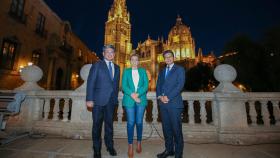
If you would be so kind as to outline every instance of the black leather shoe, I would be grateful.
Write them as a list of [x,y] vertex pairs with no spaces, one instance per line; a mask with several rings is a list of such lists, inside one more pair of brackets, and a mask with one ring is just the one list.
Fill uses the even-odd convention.
[[175,158],[183,158],[182,155],[175,155]]
[[157,158],[167,158],[169,156],[174,156],[174,152],[172,151],[168,152],[170,151],[165,150],[165,151],[159,154],[157,154]]
[[107,150],[111,156],[116,156],[117,154],[116,150],[113,148],[107,148]]
[[101,152],[99,151],[94,151],[94,158],[101,158]]

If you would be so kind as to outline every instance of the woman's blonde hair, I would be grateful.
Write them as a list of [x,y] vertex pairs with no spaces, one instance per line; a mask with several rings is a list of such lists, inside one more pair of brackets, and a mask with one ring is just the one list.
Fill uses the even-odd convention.
[[139,59],[139,55],[136,53],[132,53],[130,56],[130,61],[132,57],[135,56]]

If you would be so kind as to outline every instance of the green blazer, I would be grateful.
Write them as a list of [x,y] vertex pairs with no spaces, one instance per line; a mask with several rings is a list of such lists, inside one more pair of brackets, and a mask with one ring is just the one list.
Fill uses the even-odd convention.
[[[132,107],[135,105],[135,101],[131,98],[131,94],[136,91],[135,90],[135,89],[132,76],[132,68],[125,68],[122,77],[122,88],[124,95],[122,102],[123,106],[128,107]],[[147,96],[146,96],[148,89],[148,79],[146,71],[144,68],[138,68],[139,77],[139,81],[136,93],[137,93],[139,94],[140,104],[138,105],[145,106],[147,105]]]

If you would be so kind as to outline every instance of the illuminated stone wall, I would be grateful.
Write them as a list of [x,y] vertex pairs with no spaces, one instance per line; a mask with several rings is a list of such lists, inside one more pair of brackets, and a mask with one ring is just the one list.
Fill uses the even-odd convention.
[[[0,71],[0,89],[13,89],[22,84],[19,75],[20,68],[32,63],[38,66],[43,70],[44,76],[39,83],[41,86],[47,89],[58,89],[56,85],[59,85],[59,89],[74,89],[82,82],[79,76],[79,69],[86,63],[90,63],[98,60],[97,56],[71,31],[71,26],[69,22],[63,21],[49,8],[43,0],[25,0],[19,11],[19,4],[13,5],[12,0],[0,0],[0,22],[1,26],[0,33],[0,54],[1,58]],[[11,62],[7,58],[7,50],[13,50],[9,52],[13,56]],[[9,66],[2,65],[5,61]],[[56,73],[60,71],[59,75]]]

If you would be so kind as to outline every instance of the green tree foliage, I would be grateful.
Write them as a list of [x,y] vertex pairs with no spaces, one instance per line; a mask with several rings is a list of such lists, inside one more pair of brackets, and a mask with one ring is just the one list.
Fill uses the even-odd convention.
[[261,44],[264,48],[265,54],[264,58],[265,70],[266,75],[267,73],[266,80],[268,84],[268,90],[273,91],[280,91],[280,26],[279,26],[266,31],[261,41]]
[[187,71],[186,76],[186,80],[185,89],[189,91],[211,91],[212,87],[213,86],[217,85],[213,76],[213,69],[208,64],[202,63],[198,63],[198,64]]
[[232,56],[227,57],[226,56],[222,62],[223,63],[229,64],[235,67],[237,71],[237,77],[236,81],[243,84],[248,87],[250,87],[251,91],[280,91],[280,83],[279,85],[280,77],[280,64],[279,54],[280,40],[280,27],[267,31],[264,35],[261,42],[256,42],[250,39],[248,36],[242,35],[236,37],[225,45],[224,52],[237,52],[237,54]]

